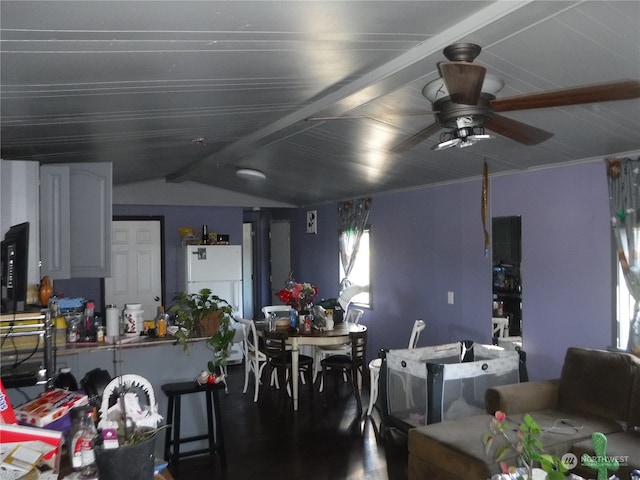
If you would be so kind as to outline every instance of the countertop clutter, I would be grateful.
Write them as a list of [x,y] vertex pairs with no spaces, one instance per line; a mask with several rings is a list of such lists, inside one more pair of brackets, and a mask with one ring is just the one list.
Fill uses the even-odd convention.
[[216,232],[209,231],[208,225],[204,224],[202,227],[202,232],[200,236],[197,236],[194,228],[188,227],[182,227],[177,230],[181,238],[182,246],[191,245],[229,245],[229,234],[220,234]]

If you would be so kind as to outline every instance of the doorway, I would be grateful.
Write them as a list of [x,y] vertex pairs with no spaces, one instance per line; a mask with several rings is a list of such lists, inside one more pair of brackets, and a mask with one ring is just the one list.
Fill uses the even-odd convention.
[[102,279],[104,305],[116,305],[122,309],[126,303],[141,303],[146,318],[154,318],[159,306],[164,305],[164,247],[163,243],[164,217],[114,217],[112,224],[112,276]]
[[290,224],[289,220],[272,220],[270,223],[270,274],[271,292],[276,292],[284,288],[286,282],[291,276],[290,232]]
[[505,318],[509,337],[522,337],[522,313],[521,236],[521,216],[508,216],[506,217],[493,217],[492,222],[492,264],[493,318]]

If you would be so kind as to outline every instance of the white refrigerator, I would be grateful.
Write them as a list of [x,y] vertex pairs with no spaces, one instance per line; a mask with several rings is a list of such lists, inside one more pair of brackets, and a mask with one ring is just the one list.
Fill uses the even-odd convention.
[[[243,300],[242,275],[242,247],[238,245],[191,245],[182,247],[178,257],[178,290],[190,293],[196,293],[203,289],[207,288],[215,295],[227,301],[233,309],[235,316],[242,317]],[[237,334],[237,343],[232,344],[232,351],[227,363],[242,363],[241,335]],[[237,332],[241,332],[241,328],[237,328]],[[234,328],[238,325],[234,321]]]

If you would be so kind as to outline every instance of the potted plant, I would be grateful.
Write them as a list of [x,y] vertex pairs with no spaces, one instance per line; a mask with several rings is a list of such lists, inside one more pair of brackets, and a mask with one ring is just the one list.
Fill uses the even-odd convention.
[[188,351],[188,342],[193,338],[208,337],[207,341],[214,351],[213,360],[208,362],[208,370],[213,373],[221,367],[226,365],[229,354],[229,347],[236,333],[231,327],[231,318],[233,310],[230,304],[225,300],[212,293],[210,289],[203,289],[198,292],[190,294],[183,292],[176,295],[174,299],[176,303],[168,310],[175,314],[175,323],[179,328],[176,334],[177,342],[183,345],[184,350]]
[[[482,438],[487,455],[495,438],[501,438],[505,442],[496,448],[495,459],[500,461],[502,472],[510,478],[515,478],[519,480],[531,480],[533,476],[533,464],[538,462],[546,474],[546,480],[563,480],[568,471],[568,467],[561,458],[548,454],[544,450],[540,437],[544,433],[542,429],[529,414],[524,414],[523,421],[515,431],[515,436],[510,426],[506,421],[507,415],[501,411],[496,411],[490,423],[489,431],[484,434]],[[507,456],[510,452],[515,452],[520,468],[510,467],[500,460]]]

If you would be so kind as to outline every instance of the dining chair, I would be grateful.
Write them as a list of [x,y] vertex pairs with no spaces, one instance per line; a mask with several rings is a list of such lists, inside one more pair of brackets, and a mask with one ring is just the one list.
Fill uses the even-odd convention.
[[[321,366],[320,364],[323,359],[331,355],[349,355],[351,352],[351,346],[350,342],[345,342],[347,343],[336,345],[316,346],[314,351],[315,361],[315,367],[313,381],[315,382],[319,373],[321,372]],[[362,318],[364,313],[363,309],[353,308],[349,308],[343,322],[348,323],[358,324]],[[322,377],[321,378],[319,390],[321,393],[324,387]],[[345,375],[345,382],[347,379]]]
[[509,337],[509,317],[492,317],[493,332],[493,337]]
[[[278,378],[278,383],[280,386],[287,385],[287,390],[292,392],[292,376],[291,372],[292,362],[292,355],[286,342],[288,336],[286,331],[276,331],[263,331],[264,345],[264,352],[267,359],[264,375],[269,379],[275,371]],[[313,358],[299,353],[298,358],[298,369],[301,375],[303,374],[307,376],[311,402],[313,403],[313,384],[312,380],[313,368]],[[280,409],[284,411],[284,402],[285,388],[279,388],[278,391]]]
[[[377,400],[379,392],[378,384],[382,362],[382,358],[377,358],[370,361],[368,366],[370,377],[370,390],[369,403],[367,411],[367,416],[371,415],[374,406]],[[421,332],[426,328],[426,324],[423,320],[419,319],[414,321],[408,345],[408,349],[414,349],[416,346]]]
[[[265,318],[269,319],[272,314],[278,317],[289,317],[290,313],[291,307],[287,305],[271,305],[262,307],[261,311],[263,312]],[[300,376],[302,383],[306,383],[305,375]],[[275,381],[277,386],[277,377],[274,376],[271,382],[272,385]],[[290,345],[286,348],[290,350]]]
[[[322,380],[325,381],[329,372],[334,371],[338,374],[346,374],[352,386],[356,399],[358,410],[358,415],[362,415],[362,406],[360,390],[361,380],[363,377],[365,365],[367,338],[367,329],[349,333],[351,350],[349,355],[332,355],[327,357],[321,361],[322,371]],[[336,374],[335,379],[335,388],[336,396],[338,393],[338,379]],[[326,389],[323,389],[323,397],[324,405],[327,406],[326,397]]]
[[263,371],[267,361],[266,355],[259,349],[259,345],[257,333],[254,321],[250,319],[238,318],[236,320],[241,324],[244,332],[244,339],[243,344],[244,348],[245,370],[245,375],[243,393],[247,392],[250,374],[253,373],[255,379],[254,402],[257,402],[259,397],[259,387]]
[[276,316],[289,317],[289,312],[290,314],[291,307],[287,305],[270,305],[262,307],[261,311],[263,312],[264,318],[268,319],[273,312]]

